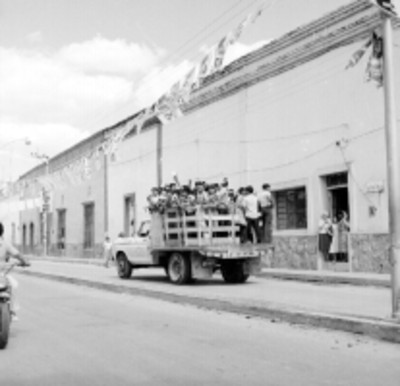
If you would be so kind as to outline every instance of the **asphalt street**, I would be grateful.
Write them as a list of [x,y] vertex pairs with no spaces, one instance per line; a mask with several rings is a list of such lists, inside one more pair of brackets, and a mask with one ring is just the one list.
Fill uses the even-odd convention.
[[343,333],[293,326],[245,316],[201,309],[187,305],[175,304],[145,297],[120,294],[63,283],[18,275],[19,283],[20,321],[12,325],[12,334],[8,348],[0,353],[0,384],[8,386],[18,385],[74,385],[311,385],[398,385],[400,377],[400,346]]
[[131,280],[122,280],[118,278],[115,267],[107,269],[101,266],[94,266],[82,264],[70,264],[35,261],[26,273],[33,271],[83,279],[114,285],[121,285],[146,291],[157,291],[163,294],[169,294],[194,298],[219,300],[260,307],[270,304],[274,304],[322,312],[378,318],[385,318],[390,315],[391,305],[390,291],[386,288],[368,287],[356,287],[348,285],[320,285],[313,283],[301,283],[294,281],[286,281],[264,278],[250,277],[249,281],[243,285],[227,285],[217,273],[211,280],[197,280],[193,285],[181,286],[174,286],[169,282],[162,268],[134,270]]

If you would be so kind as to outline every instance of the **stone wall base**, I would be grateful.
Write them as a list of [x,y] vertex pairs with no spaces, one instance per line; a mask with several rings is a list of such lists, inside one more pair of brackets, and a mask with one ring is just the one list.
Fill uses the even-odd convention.
[[[263,260],[263,266],[267,268],[278,268],[308,270],[316,270],[318,258],[318,239],[317,235],[307,235],[305,236],[274,236],[274,251],[268,254]],[[389,242],[389,234],[350,234],[349,239],[349,261],[346,271],[373,273],[390,273],[390,267],[388,254]],[[329,264],[325,264],[325,269],[329,269]]]
[[[48,256],[54,256],[78,258],[103,258],[103,248],[102,244],[97,244],[92,248],[88,249],[84,249],[81,244],[67,244],[64,249],[60,249],[55,245],[49,246],[48,252]],[[26,254],[30,254],[38,256],[43,256],[43,247],[39,246],[34,247],[36,248],[25,247],[20,249]]]
[[390,273],[389,254],[388,255],[389,248],[389,234],[352,234],[350,237],[350,246],[352,253],[352,268],[354,272]]
[[284,268],[291,269],[312,270],[317,268],[317,236],[274,236],[273,245],[274,243],[274,248],[273,252],[268,254],[263,260],[264,267],[271,268]]

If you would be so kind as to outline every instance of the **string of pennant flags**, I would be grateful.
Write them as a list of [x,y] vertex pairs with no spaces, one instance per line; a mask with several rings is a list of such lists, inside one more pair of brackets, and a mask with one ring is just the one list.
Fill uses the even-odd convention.
[[[105,153],[109,154],[113,153],[120,143],[135,125],[139,129],[145,121],[153,116],[157,116],[164,126],[183,115],[182,106],[189,102],[192,93],[198,89],[206,77],[216,72],[221,71],[224,66],[224,59],[229,47],[238,41],[247,27],[255,23],[265,10],[267,2],[264,2],[253,12],[249,14],[232,30],[220,39],[217,44],[213,45],[208,51],[201,61],[193,66],[184,77],[172,85],[169,91],[163,94],[158,100],[135,117],[128,127],[123,128],[110,136],[104,145]],[[270,0],[270,7],[274,1]]]
[[[349,69],[357,65],[368,51],[370,51],[365,72],[365,81],[375,83],[377,87],[382,87],[384,78],[383,61],[383,39],[381,30],[377,30],[372,32],[371,36],[367,40],[361,47],[354,52],[345,68]],[[397,8],[394,1],[388,0],[371,0],[369,1],[379,8],[383,12],[390,16],[397,18],[399,17]]]
[[365,81],[375,83],[377,87],[382,87],[383,83],[383,38],[377,34],[379,32],[373,32],[370,37],[358,50],[354,52],[347,65],[345,68],[349,69],[357,65],[368,51],[371,50],[369,57],[366,68],[365,73]]
[[[102,155],[110,156],[116,153],[119,145],[130,132],[135,129],[139,133],[143,123],[153,117],[157,117],[164,126],[183,116],[183,106],[189,102],[193,92],[200,88],[205,78],[223,69],[226,55],[229,48],[239,40],[246,28],[254,24],[267,8],[267,2],[271,7],[276,0],[264,1],[256,10],[242,19],[239,24],[225,35],[214,45],[210,48],[201,61],[194,65],[183,78],[173,84],[168,91],[159,97],[156,102],[141,111],[130,119],[106,133],[104,141],[94,149],[64,167],[41,176],[27,180],[20,180],[12,184],[8,184],[0,190],[0,196],[16,195],[34,197],[39,195],[43,190],[52,191],[56,188],[78,185],[92,178],[93,174],[102,169]],[[383,49],[382,38],[377,30],[371,36],[352,56],[347,64],[346,70],[356,66],[366,53],[371,50],[366,70],[366,81],[372,81],[381,87],[383,80]],[[388,0],[369,0],[384,12],[397,17],[397,10],[392,1]]]
[[142,110],[132,118],[106,133],[104,141],[96,148],[66,166],[36,178],[25,180],[20,180],[14,183],[6,184],[0,191],[0,196],[4,197],[17,195],[22,199],[26,197],[36,197],[42,194],[43,190],[52,191],[56,188],[78,185],[92,178],[93,174],[99,171],[102,166],[102,154],[109,156],[115,154],[119,145],[130,132],[136,128],[137,133],[148,118],[157,117],[165,125],[183,116],[182,107],[190,101],[192,93],[198,89],[206,77],[223,69],[225,57],[229,47],[238,41],[246,28],[255,23],[265,10],[268,2],[271,7],[276,0],[262,3],[254,12],[249,13],[235,28],[230,31],[211,47],[199,63],[195,64],[182,79],[173,84],[169,90],[161,96],[150,106]]

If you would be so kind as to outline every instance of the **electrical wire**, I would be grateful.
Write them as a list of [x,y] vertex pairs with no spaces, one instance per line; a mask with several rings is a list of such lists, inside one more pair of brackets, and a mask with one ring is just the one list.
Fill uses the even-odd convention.
[[[176,56],[179,51],[193,41],[198,37],[201,36],[202,32],[207,31],[210,27],[224,17],[233,9],[244,0],[240,0],[227,10],[222,13],[216,18],[205,26],[197,33],[186,41],[177,49],[166,57],[163,61],[164,62],[171,59]],[[241,15],[260,0],[254,0],[248,5],[232,16],[229,19],[207,33],[206,37],[219,30],[237,17]],[[149,90],[151,85],[161,80],[165,80],[174,81],[177,75],[170,75],[166,78],[159,78],[159,73],[150,75],[150,76],[147,80],[147,87],[145,87],[145,90]],[[117,110],[113,110],[113,112],[108,115],[115,114],[122,110],[126,108],[127,104],[133,101],[127,101],[126,103],[120,106]],[[201,53],[189,55],[189,57],[184,59],[187,60],[201,57]],[[103,116],[99,119],[105,119],[107,116]],[[271,4],[275,3],[275,0],[271,0]],[[188,51],[187,49],[182,52]],[[99,121],[98,117],[97,121]]]

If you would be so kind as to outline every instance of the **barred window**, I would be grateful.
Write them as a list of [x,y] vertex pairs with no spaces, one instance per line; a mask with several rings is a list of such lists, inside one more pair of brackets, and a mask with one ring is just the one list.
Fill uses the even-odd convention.
[[306,190],[304,186],[299,188],[294,188],[275,192],[276,210],[277,228],[278,230],[297,229],[303,229],[307,228],[307,209]]

